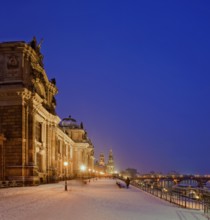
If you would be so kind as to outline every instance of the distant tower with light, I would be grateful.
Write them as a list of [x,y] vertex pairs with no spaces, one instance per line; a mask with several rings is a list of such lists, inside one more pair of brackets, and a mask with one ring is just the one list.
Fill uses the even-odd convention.
[[109,153],[109,157],[107,165],[107,173],[109,174],[113,174],[114,172],[114,161],[113,157],[112,148]]
[[104,154],[101,153],[99,159],[99,165],[101,166],[105,166],[105,158]]

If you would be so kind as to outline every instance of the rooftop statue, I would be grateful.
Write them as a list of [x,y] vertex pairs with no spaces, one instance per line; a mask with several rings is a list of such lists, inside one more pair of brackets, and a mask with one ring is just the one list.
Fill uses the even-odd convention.
[[34,36],[32,40],[29,44],[35,51],[37,54],[39,58],[39,61],[38,61],[41,66],[43,67],[44,66],[43,63],[43,56],[40,51],[42,43],[43,43],[43,39],[42,38],[40,42],[38,45],[36,37]]

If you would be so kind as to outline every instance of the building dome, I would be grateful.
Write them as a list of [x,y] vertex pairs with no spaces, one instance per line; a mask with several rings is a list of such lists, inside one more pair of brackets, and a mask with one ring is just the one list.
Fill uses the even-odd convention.
[[83,128],[82,122],[80,125],[76,122],[76,120],[70,116],[67,118],[63,118],[60,123],[59,122],[60,127],[65,128],[75,129],[79,129]]

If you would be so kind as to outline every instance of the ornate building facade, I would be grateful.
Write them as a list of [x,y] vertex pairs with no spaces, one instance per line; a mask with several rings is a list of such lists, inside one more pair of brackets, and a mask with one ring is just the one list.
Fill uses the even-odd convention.
[[103,153],[101,153],[99,157],[99,161],[96,161],[95,165],[95,169],[99,172],[102,172],[107,175],[111,175],[115,173],[115,168],[113,154],[112,150],[110,150],[109,153],[109,155],[107,163],[105,163],[105,157]]
[[[0,43],[0,162],[1,166],[0,173],[0,180],[15,180],[27,185],[31,185],[49,182],[54,182],[64,177],[65,168],[68,176],[78,175],[80,165],[84,164],[87,168],[94,169],[94,148],[85,131],[82,127],[63,126],[60,119],[55,112],[56,102],[55,96],[58,91],[55,79],[49,80],[43,66],[43,57],[40,51],[40,44],[38,45],[35,38],[29,44],[22,41]],[[64,161],[68,162],[68,166],[64,168]]]

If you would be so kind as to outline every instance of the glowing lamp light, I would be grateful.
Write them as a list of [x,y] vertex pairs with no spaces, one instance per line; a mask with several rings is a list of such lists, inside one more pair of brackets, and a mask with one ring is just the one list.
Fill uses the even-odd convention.
[[67,180],[66,176],[67,168],[66,167],[68,166],[68,162],[66,161],[64,161],[65,173],[65,191],[68,191],[67,186]]
[[86,166],[85,165],[81,165],[80,168],[81,171],[85,171],[86,170]]
[[64,163],[65,168],[67,165],[68,167],[68,162],[66,160]]

